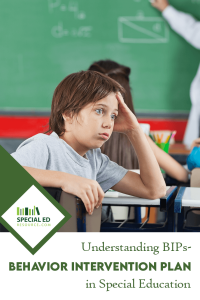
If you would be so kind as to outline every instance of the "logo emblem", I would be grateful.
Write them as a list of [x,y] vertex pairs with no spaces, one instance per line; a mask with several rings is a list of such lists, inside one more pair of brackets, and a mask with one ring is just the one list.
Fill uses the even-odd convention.
[[47,191],[21,166],[0,146],[0,153],[1,167],[0,172],[2,181],[0,208],[0,222],[34,255],[59,229],[69,220],[71,216]]

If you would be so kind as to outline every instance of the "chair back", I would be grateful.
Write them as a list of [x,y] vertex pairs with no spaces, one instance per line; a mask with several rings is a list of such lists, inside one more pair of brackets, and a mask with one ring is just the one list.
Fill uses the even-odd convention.
[[200,168],[197,168],[193,169],[191,173],[191,177],[190,186],[193,187],[200,187]]
[[60,232],[75,232],[79,231],[79,226],[80,222],[86,222],[85,231],[88,232],[100,232],[101,218],[101,205],[98,209],[94,209],[93,215],[89,215],[86,211],[83,202],[75,196],[64,192],[62,191],[59,203],[64,208],[69,212],[72,217],[57,231]]
[[[200,187],[200,168],[194,168],[191,173],[191,177],[190,184],[191,187]],[[195,215],[196,215],[200,215],[200,211],[196,210],[195,212],[195,210],[191,212],[194,214],[193,216],[192,214],[193,222],[195,218],[195,221],[197,221],[199,225],[199,222],[199,217],[195,217]],[[198,220],[196,220],[197,218],[198,218]]]
[[71,194],[69,194],[65,192],[58,188],[54,188],[44,187],[47,191],[55,200],[59,202],[62,207],[72,216],[58,231],[59,232],[84,232],[82,231],[91,232],[100,232],[101,220],[101,205],[98,209],[94,209],[93,215],[89,215],[86,211],[83,203],[82,200]]

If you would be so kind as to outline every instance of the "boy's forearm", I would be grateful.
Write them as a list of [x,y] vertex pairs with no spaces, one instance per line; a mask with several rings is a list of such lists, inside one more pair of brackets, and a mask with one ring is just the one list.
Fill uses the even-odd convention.
[[[53,187],[62,188],[63,184],[63,182],[65,179],[66,175],[70,175],[63,172],[57,171],[46,170],[38,169],[30,167],[23,166],[23,167],[39,184],[44,187]],[[67,178],[66,179],[67,181]]]
[[181,166],[183,165],[181,165],[168,154],[166,153],[162,150],[152,141],[150,137],[146,136],[149,143],[152,149],[160,167],[170,176],[180,181],[187,182],[188,180],[188,173],[186,169]]
[[147,140],[145,135],[142,130],[140,126],[127,134],[128,137],[136,152],[138,158],[140,169],[140,176],[145,186],[150,190],[157,192],[161,191],[161,193],[165,194],[166,190],[166,186],[161,172],[158,163],[152,150]]
[[38,183],[44,187],[54,187],[61,188],[65,192],[70,194],[75,195],[80,198],[83,202],[88,213],[92,214],[95,207],[98,208],[101,204],[104,197],[104,192],[100,186],[95,180],[91,180],[86,178],[71,174],[59,171],[45,170],[28,167],[23,167]]

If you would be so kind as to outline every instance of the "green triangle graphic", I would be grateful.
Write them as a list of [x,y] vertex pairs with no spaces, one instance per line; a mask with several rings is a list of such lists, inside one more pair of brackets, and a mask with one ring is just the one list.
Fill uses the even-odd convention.
[[[1,145],[0,147],[0,223],[15,236],[16,239],[34,255],[54,234],[71,218],[71,216],[51,195],[13,158]],[[2,218],[2,215],[33,185],[59,210],[65,217],[33,248]]]

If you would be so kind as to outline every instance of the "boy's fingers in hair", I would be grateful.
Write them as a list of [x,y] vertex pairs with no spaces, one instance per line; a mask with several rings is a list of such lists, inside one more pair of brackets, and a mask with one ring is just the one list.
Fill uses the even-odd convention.
[[[116,98],[118,102],[118,106],[119,114],[121,113],[119,112],[123,112],[126,111],[126,105],[120,92],[120,94],[118,93],[116,93]],[[119,115],[117,116],[119,117]]]
[[126,112],[130,111],[125,102],[124,101],[123,97],[122,97],[121,93],[117,92],[119,93],[116,93],[116,98],[118,101],[118,105],[119,113],[120,115],[120,111],[124,113],[128,113]]
[[116,95],[117,100],[120,102],[124,102],[124,100],[120,92],[117,92]]

